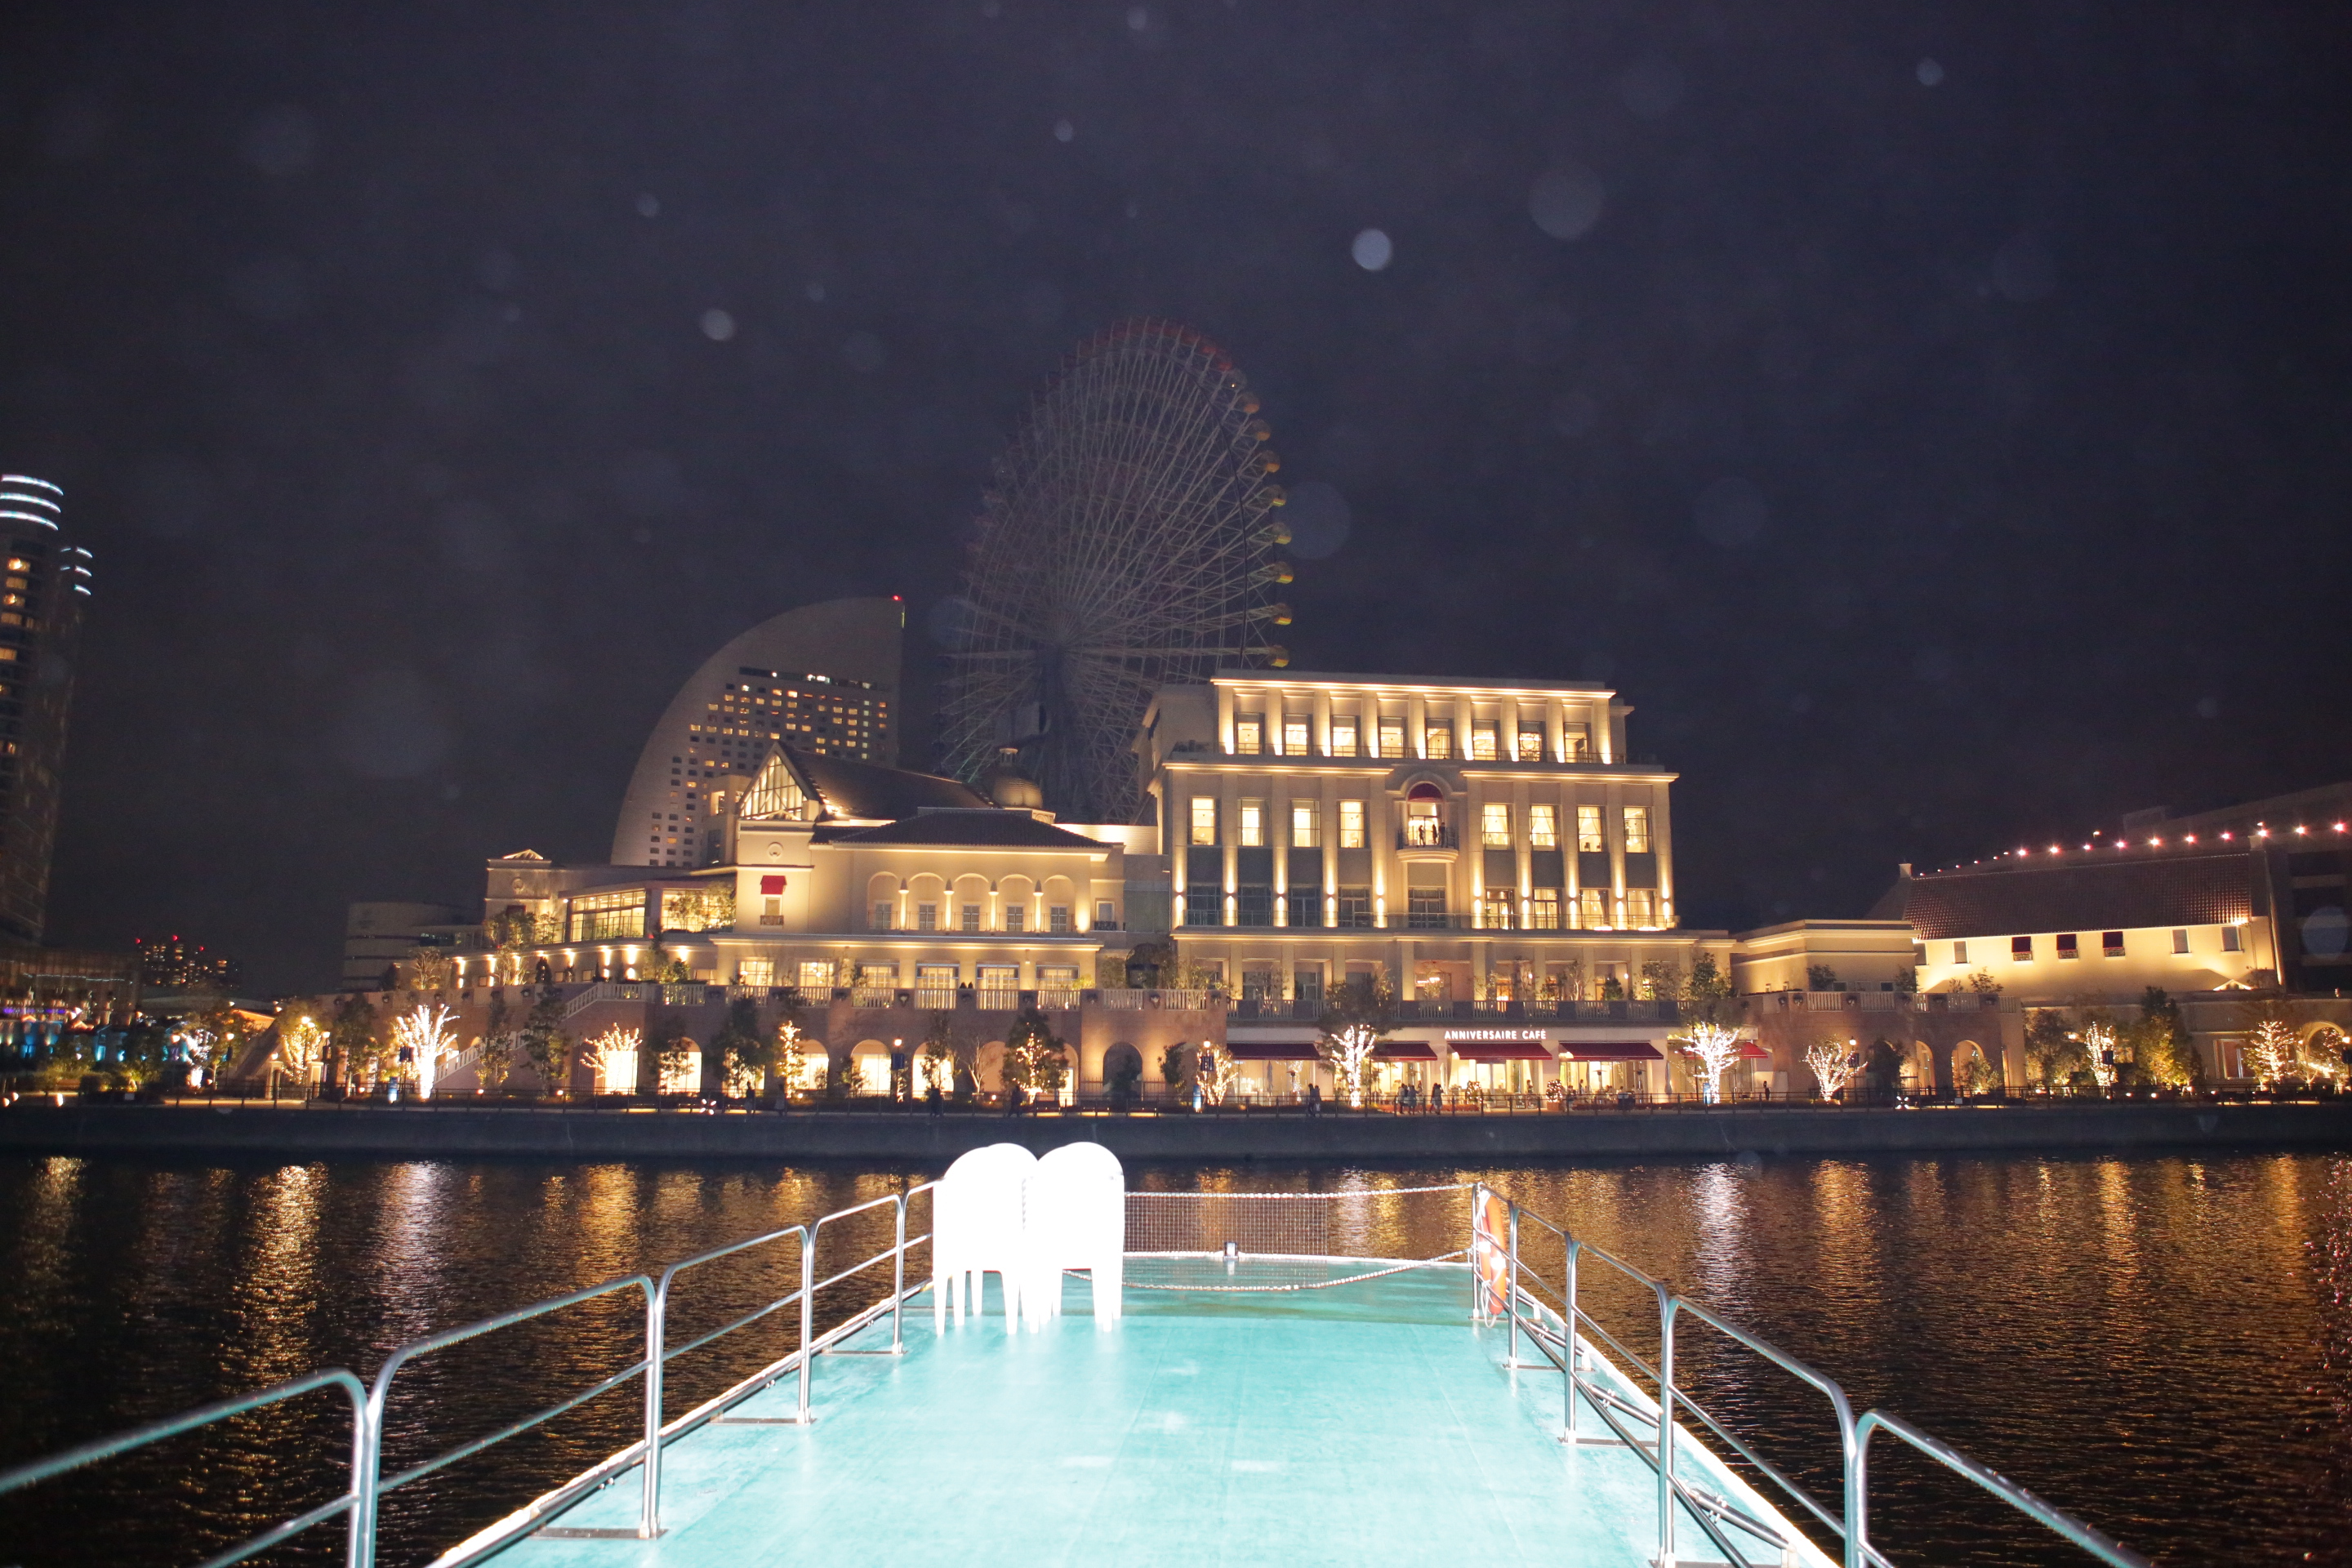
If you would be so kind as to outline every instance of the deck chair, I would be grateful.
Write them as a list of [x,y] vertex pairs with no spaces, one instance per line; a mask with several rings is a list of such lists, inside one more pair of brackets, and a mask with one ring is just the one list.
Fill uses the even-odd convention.
[[1123,1172],[1116,1156],[1099,1143],[1079,1142],[1054,1150],[1041,1159],[1028,1180],[1024,1224],[1029,1275],[1022,1289],[1024,1322],[1032,1331],[1041,1331],[1062,1309],[1062,1273],[1068,1268],[1089,1270],[1093,1289],[1093,1309],[1097,1329],[1110,1328],[1121,1316],[1126,1198]]

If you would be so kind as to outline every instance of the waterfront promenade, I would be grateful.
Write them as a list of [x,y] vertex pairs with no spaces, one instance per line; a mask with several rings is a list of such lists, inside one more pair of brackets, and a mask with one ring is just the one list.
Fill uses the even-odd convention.
[[264,1101],[142,1105],[21,1102],[0,1111],[0,1151],[90,1154],[234,1153],[331,1158],[476,1157],[723,1157],[900,1160],[930,1164],[988,1143],[1014,1141],[1042,1151],[1081,1138],[1101,1142],[1125,1160],[1454,1160],[1817,1155],[2025,1151],[2108,1152],[2159,1149],[2352,1148],[2352,1098],[2295,1102],[1973,1102],[1899,1109],[1754,1105],[1545,1114],[1370,1115],[1265,1109],[1233,1114],[1042,1112],[1012,1118],[988,1111],[810,1110],[699,1112],[688,1110],[273,1104]]

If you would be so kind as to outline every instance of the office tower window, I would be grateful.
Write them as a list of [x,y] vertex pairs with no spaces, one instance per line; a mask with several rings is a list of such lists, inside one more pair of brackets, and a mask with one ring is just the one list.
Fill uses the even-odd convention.
[[1578,834],[1578,847],[1580,852],[1601,852],[1606,849],[1602,828],[1601,809],[1599,805],[1581,805],[1577,806]]
[[1242,715],[1235,719],[1235,751],[1237,754],[1251,755],[1259,754],[1263,749],[1264,722],[1261,715]]
[[1206,887],[1188,893],[1185,897],[1184,923],[1187,927],[1215,927],[1223,924],[1222,901],[1214,887]]
[[970,932],[978,932],[982,929],[982,908],[980,904],[965,903],[960,907],[960,930]]
[[1323,925],[1324,910],[1320,886],[1294,884],[1286,892],[1286,920],[1288,926],[1315,928]]
[[1003,911],[1003,928],[1007,932],[1019,933],[1026,930],[1026,916],[1028,911],[1025,904],[1018,902],[1008,902]]
[[1378,722],[1378,756],[1390,759],[1401,758],[1405,754],[1403,719],[1382,716]]
[[1558,930],[1560,924],[1560,906],[1559,890],[1551,889],[1536,889],[1529,894],[1528,909],[1528,926],[1534,930]]
[[1073,929],[1071,906],[1065,904],[1049,905],[1049,935],[1066,935],[1072,933]]
[[1633,889],[1625,893],[1626,924],[1637,928],[1652,928],[1659,925],[1658,896],[1654,890],[1646,889]]
[[1528,816],[1528,837],[1531,847],[1549,849],[1558,847],[1557,812],[1555,806],[1548,804],[1535,804],[1530,806]]
[[1273,891],[1269,885],[1242,885],[1236,890],[1236,924],[1247,927],[1270,927],[1273,922]]
[[1563,761],[1571,763],[1590,760],[1591,754],[1589,727],[1581,723],[1563,725],[1562,748]]
[[929,902],[918,903],[916,931],[922,932],[936,931],[939,928],[937,904]]
[[1623,823],[1626,853],[1648,853],[1651,847],[1648,808],[1644,806],[1627,805],[1623,809]]
[[1318,847],[1321,842],[1319,805],[1314,802],[1292,801],[1291,805],[1291,845],[1296,847]]
[[1191,844],[1213,847],[1217,842],[1217,800],[1210,796],[1195,796],[1191,798]]
[[1343,800],[1339,803],[1339,847],[1361,849],[1367,846],[1365,804],[1362,800]]
[[1337,757],[1354,757],[1357,753],[1359,742],[1357,721],[1351,717],[1345,718],[1335,716],[1330,726],[1330,753]]
[[1305,717],[1286,717],[1284,721],[1282,731],[1282,747],[1284,754],[1294,756],[1304,756],[1309,753],[1309,724]]
[[1498,761],[1498,726],[1491,722],[1473,722],[1469,740],[1469,759],[1476,761]]
[[1509,805],[1506,803],[1488,802],[1481,805],[1481,829],[1482,844],[1486,847],[1509,847],[1513,845]]
[[1407,929],[1444,929],[1448,924],[1445,890],[1442,888],[1415,887],[1408,889]]
[[1539,727],[1522,725],[1517,731],[1516,760],[1522,762],[1533,763],[1544,761],[1544,731]]
[[1339,927],[1348,929],[1370,929],[1373,924],[1373,901],[1370,887],[1342,887],[1337,892],[1337,915]]
[[1595,888],[1586,888],[1580,890],[1579,901],[1580,925],[1585,929],[1608,929],[1611,924],[1607,908],[1607,895],[1605,889]]
[[1238,802],[1237,820],[1237,844],[1246,847],[1259,847],[1266,845],[1265,826],[1265,803],[1261,799],[1244,798]]
[[1424,731],[1424,756],[1433,760],[1450,760],[1453,755],[1453,731],[1450,725],[1432,724],[1426,726]]

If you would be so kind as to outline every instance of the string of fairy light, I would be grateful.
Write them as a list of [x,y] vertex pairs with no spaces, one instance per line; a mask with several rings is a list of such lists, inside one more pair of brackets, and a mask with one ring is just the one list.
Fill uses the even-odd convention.
[[[2200,844],[2200,835],[2189,831],[2169,838],[2157,834],[2137,841],[2125,835],[2109,836],[2096,828],[2077,852],[2054,842],[2040,852],[2025,845],[1986,860],[1930,869],[1930,875],[2014,861],[2030,861],[2037,857],[2060,858],[2069,854],[2101,855],[2107,848],[2121,852],[2192,847]],[[2206,837],[2205,844],[2263,845],[2275,838],[2282,842],[2312,839],[2315,831],[2307,823],[2274,831],[2265,823],[2258,822],[2252,831],[2241,835],[2228,828]],[[2323,826],[2316,836],[2323,841],[2352,834],[2352,822],[2339,820]]]

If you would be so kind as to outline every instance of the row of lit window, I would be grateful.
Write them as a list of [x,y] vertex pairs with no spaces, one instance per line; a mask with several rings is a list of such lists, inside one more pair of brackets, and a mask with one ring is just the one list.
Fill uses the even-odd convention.
[[[803,993],[821,993],[832,989],[838,972],[833,960],[803,960],[795,964],[766,958],[746,957],[739,962],[737,984],[749,986],[774,986],[783,977],[794,977]],[[918,990],[952,991],[961,983],[961,968],[957,963],[919,962],[913,968]],[[974,966],[973,979],[979,991],[1010,993],[1019,990],[1020,965],[982,963]],[[853,971],[855,986],[865,990],[894,989],[899,973],[896,962],[859,963]],[[1038,990],[1072,991],[1078,989],[1078,968],[1074,965],[1037,965]]]
[[[2054,938],[2055,957],[2061,961],[2079,959],[2082,952],[2078,933],[2057,933]],[[2036,940],[2030,935],[2010,938],[2011,961],[2021,963],[2035,962]],[[2126,931],[2107,931],[2101,933],[2101,952],[2106,958],[2126,957]],[[2221,926],[2221,952],[2238,952],[2242,951],[2240,929],[2234,925]],[[2189,929],[2175,928],[2170,931],[2172,954],[2186,955],[2191,952]],[[1953,942],[1953,963],[1968,964],[1969,946],[1967,941],[1957,941]]]
[[[967,902],[953,908],[954,927],[942,926],[942,907],[935,902],[919,902],[913,906],[914,923],[911,929],[918,932],[935,932],[951,929],[971,934],[990,931],[982,905]],[[1046,907],[1043,935],[1076,935],[1072,905],[1054,904]],[[1017,935],[1031,931],[1028,910],[1023,904],[1009,901],[1002,910],[1001,922],[994,930]],[[872,905],[870,929],[886,931],[893,930],[898,917],[894,901],[877,901]],[[1115,930],[1117,923],[1117,906],[1112,900],[1101,900],[1097,903],[1096,926]]]
[[[1244,797],[1235,803],[1236,843],[1243,847],[1267,847],[1268,808],[1264,799]],[[1320,802],[1295,800],[1289,803],[1289,846],[1296,847],[1319,847],[1322,843],[1322,806]],[[1480,807],[1480,840],[1487,847],[1515,847],[1514,809],[1508,803],[1488,802]],[[1219,845],[1219,797],[1196,795],[1190,801],[1190,842],[1195,846]],[[1366,802],[1342,799],[1338,804],[1338,848],[1367,847]],[[1559,848],[1559,819],[1555,806],[1538,803],[1526,808],[1527,840],[1531,848]],[[1577,805],[1577,847],[1581,853],[1604,851],[1603,808],[1597,805]],[[1647,805],[1622,806],[1623,846],[1628,853],[1648,853],[1652,844]],[[1411,799],[1407,803],[1408,837],[1415,822],[1438,820],[1438,802]]]
[[[1234,722],[1234,754],[1267,754],[1305,756],[1312,754],[1310,721],[1301,716],[1287,716],[1270,731],[1262,714],[1238,715]],[[1376,720],[1366,756],[1398,760],[1406,757],[1406,721],[1401,717]],[[1500,762],[1503,739],[1498,723],[1473,723],[1464,755],[1471,761]],[[1330,721],[1328,756],[1355,758],[1364,742],[1357,718],[1336,716]],[[1516,733],[1510,760],[1537,763],[1547,760],[1547,731],[1540,726],[1522,725]],[[1455,756],[1454,725],[1434,722],[1423,726],[1421,757],[1446,761]],[[1590,759],[1589,728],[1581,723],[1563,725],[1558,760],[1566,763]]]
[[[1271,887],[1239,887],[1221,900],[1213,889],[1187,894],[1183,923],[1188,927],[1273,927],[1278,903],[1286,925],[1292,928],[1371,929],[1379,922],[1375,899],[1370,887],[1341,887],[1327,896],[1319,888],[1291,888],[1277,900]],[[1476,900],[1475,923],[1480,930],[1562,930],[1563,900],[1559,889],[1535,889],[1523,897],[1507,892],[1486,892]],[[1579,929],[1654,928],[1660,924],[1661,902],[1656,889],[1628,889],[1622,896],[1622,920],[1612,921],[1609,891],[1597,887],[1579,889],[1573,903]],[[1408,888],[1402,926],[1406,929],[1446,927],[1452,924],[1445,890],[1441,888]]]

